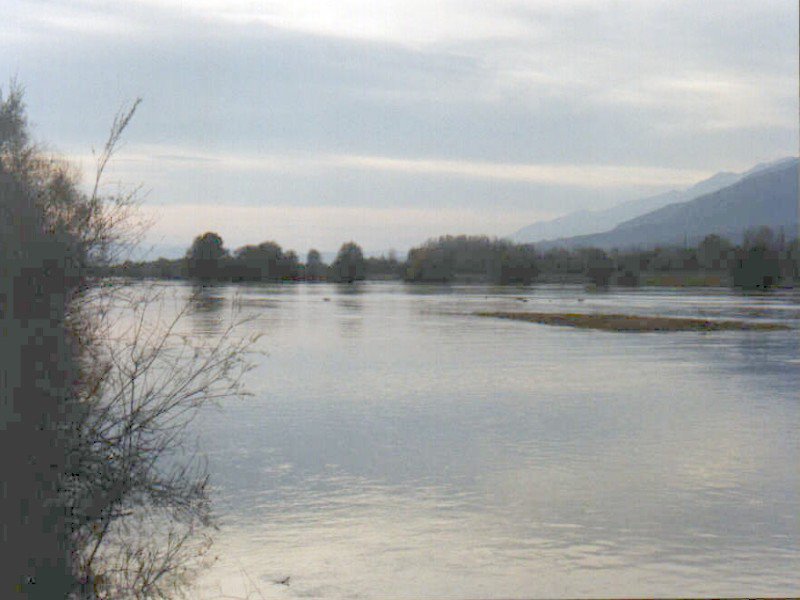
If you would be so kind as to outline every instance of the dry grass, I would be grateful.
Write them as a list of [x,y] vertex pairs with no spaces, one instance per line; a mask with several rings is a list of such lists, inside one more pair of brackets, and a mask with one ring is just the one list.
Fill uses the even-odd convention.
[[517,320],[535,323],[608,331],[627,332],[650,332],[693,331],[704,332],[738,330],[758,330],[769,331],[790,329],[786,325],[771,323],[761,323],[749,321],[724,321],[688,318],[666,317],[655,317],[615,314],[546,313],[528,312],[476,312],[477,316]]

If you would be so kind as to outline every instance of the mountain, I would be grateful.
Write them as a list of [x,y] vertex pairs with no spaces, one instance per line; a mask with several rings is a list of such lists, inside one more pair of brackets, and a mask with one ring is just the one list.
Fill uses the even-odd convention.
[[745,229],[766,225],[777,231],[782,229],[790,238],[798,234],[798,168],[800,160],[792,157],[752,169],[734,184],[685,202],[673,203],[621,223],[607,232],[559,239],[540,243],[538,247],[589,247],[610,248],[651,247],[658,245],[696,244],[711,232],[738,243]]
[[746,176],[760,172],[770,170],[791,164],[792,162],[796,163],[798,159],[795,157],[785,157],[777,160],[758,164],[741,175]]
[[602,210],[581,210],[550,220],[537,222],[523,228],[512,234],[511,239],[521,243],[528,243],[557,238],[600,232],[608,230],[621,222],[665,205],[682,200],[681,192],[674,190],[649,197],[630,201]]
[[784,158],[773,162],[762,163],[743,173],[721,172],[682,191],[673,190],[649,197],[628,201],[604,210],[581,210],[551,220],[536,222],[519,230],[511,236],[514,241],[528,243],[605,232],[626,221],[673,203],[684,202],[729,186],[743,178],[754,173],[774,168],[793,160],[792,158]]

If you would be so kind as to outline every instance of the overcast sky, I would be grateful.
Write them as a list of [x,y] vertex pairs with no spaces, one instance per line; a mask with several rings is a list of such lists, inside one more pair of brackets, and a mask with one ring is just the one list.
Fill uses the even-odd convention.
[[671,188],[684,188],[720,170],[743,171],[756,163],[798,153],[798,3],[794,0],[649,0],[606,2],[600,0],[454,1],[432,0],[125,0],[0,0],[0,78],[16,77],[23,84],[35,137],[81,164],[89,178],[92,146],[101,146],[116,110],[139,95],[143,100],[114,168],[113,179],[145,187],[145,211],[155,219],[147,244],[185,248],[198,232],[217,230],[230,248],[271,239],[303,253],[311,246],[334,252],[342,242],[353,238],[368,250],[405,249],[431,236],[448,233],[510,234],[526,224],[583,208],[600,208]]

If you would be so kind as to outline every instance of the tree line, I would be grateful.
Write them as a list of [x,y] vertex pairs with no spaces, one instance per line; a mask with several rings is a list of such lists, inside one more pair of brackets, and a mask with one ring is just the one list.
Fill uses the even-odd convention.
[[190,279],[202,281],[230,281],[234,282],[255,281],[279,282],[284,281],[329,281],[343,283],[350,283],[368,278],[390,279],[402,276],[402,265],[393,252],[381,257],[365,257],[361,246],[352,241],[342,244],[333,262],[329,265],[323,261],[321,253],[315,249],[309,250],[303,263],[294,250],[285,250],[275,241],[267,241],[254,245],[246,245],[232,251],[226,248],[220,235],[214,232],[207,232],[196,237],[183,258],[170,260],[163,258],[153,261],[127,261],[113,265],[105,265],[94,270],[95,276],[120,276],[137,278]]
[[103,270],[104,275],[211,281],[326,281],[346,283],[367,279],[391,279],[425,283],[462,283],[479,282],[503,285],[526,285],[538,282],[588,283],[596,286],[681,285],[727,286],[753,289],[795,285],[800,279],[800,240],[796,237],[788,240],[783,231],[777,233],[765,226],[744,232],[743,241],[737,245],[718,235],[708,235],[695,247],[670,246],[639,250],[611,251],[593,248],[539,250],[534,246],[486,236],[449,235],[431,239],[409,251],[405,260],[399,260],[396,255],[366,258],[360,246],[352,241],[342,245],[334,261],[328,266],[316,249],[309,250],[304,263],[293,250],[284,251],[277,243],[269,241],[256,245],[246,245],[230,253],[217,233],[209,232],[197,236],[183,259],[118,264]]

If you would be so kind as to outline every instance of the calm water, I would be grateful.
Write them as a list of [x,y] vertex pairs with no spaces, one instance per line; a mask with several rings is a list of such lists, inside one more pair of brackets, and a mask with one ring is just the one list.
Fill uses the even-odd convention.
[[[196,336],[212,335],[222,328],[233,304],[256,316],[248,330],[264,333],[257,346],[266,353],[246,380],[254,396],[202,412],[191,431],[208,457],[221,526],[215,549],[220,558],[199,583],[204,598],[260,592],[265,598],[428,598],[683,595],[797,595],[800,591],[800,339],[797,331],[635,334],[597,332],[474,317],[466,313],[479,309],[562,310],[785,320],[800,327],[800,294],[746,296],[720,291],[644,290],[590,294],[579,288],[410,287],[378,283],[356,286],[300,285],[209,288],[183,325]],[[188,296],[189,288],[175,286],[171,291]],[[272,582],[291,575],[289,587]]]

